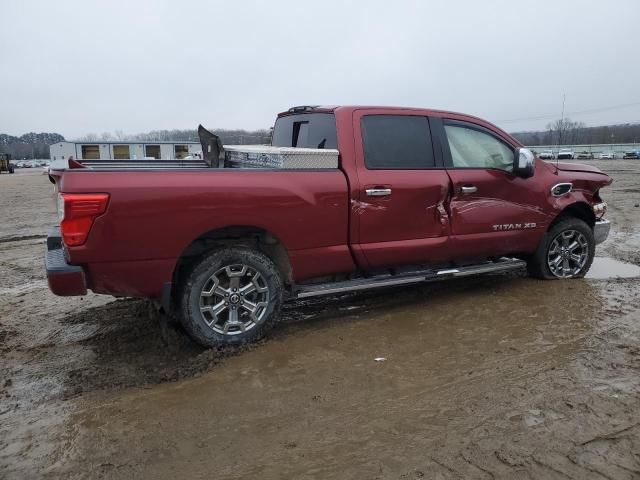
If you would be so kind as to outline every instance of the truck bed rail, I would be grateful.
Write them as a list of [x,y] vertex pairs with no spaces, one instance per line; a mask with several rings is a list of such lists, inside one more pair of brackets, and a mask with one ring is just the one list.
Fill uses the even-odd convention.
[[144,160],[126,159],[124,160],[76,160],[79,164],[92,169],[179,169],[200,168],[209,168],[204,160],[181,160],[177,159],[167,160]]

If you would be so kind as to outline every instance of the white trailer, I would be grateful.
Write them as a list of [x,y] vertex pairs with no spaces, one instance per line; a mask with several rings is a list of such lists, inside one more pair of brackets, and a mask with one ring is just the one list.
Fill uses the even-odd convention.
[[69,157],[79,160],[138,160],[149,159],[166,160],[192,158],[202,158],[201,145],[197,142],[178,141],[146,142],[102,141],[104,142],[60,142],[50,146],[50,157],[52,169],[66,169]]

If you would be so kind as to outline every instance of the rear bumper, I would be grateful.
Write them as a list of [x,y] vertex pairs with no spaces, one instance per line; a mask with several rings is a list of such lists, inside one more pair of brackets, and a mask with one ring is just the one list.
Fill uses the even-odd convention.
[[595,244],[599,244],[605,241],[609,235],[610,229],[610,220],[601,219],[596,221],[594,227],[594,234]]
[[62,241],[59,229],[54,229],[47,235],[47,249],[45,257],[45,265],[49,289],[55,294],[61,296],[77,296],[86,295],[87,291],[87,286],[85,273],[82,267],[68,264],[66,260],[62,246]]

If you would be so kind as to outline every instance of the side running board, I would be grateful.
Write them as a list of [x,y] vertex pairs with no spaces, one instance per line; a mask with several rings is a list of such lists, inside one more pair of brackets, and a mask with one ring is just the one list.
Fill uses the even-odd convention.
[[292,298],[304,298],[378,288],[427,282],[490,273],[495,273],[519,270],[526,266],[526,262],[519,259],[502,257],[496,261],[491,261],[479,264],[440,270],[428,270],[396,275],[382,275],[373,277],[337,282],[298,286],[293,294]]

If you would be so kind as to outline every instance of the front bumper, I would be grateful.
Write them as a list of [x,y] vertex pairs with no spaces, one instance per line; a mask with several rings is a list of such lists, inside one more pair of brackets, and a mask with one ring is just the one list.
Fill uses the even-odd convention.
[[82,267],[68,264],[66,260],[62,246],[62,241],[59,229],[54,229],[47,235],[47,251],[45,257],[45,265],[49,289],[55,294],[61,296],[77,296],[86,295],[87,291],[87,286],[85,273]]
[[610,220],[600,219],[595,222],[594,229],[594,234],[595,244],[599,244],[605,241],[609,235],[610,229]]

